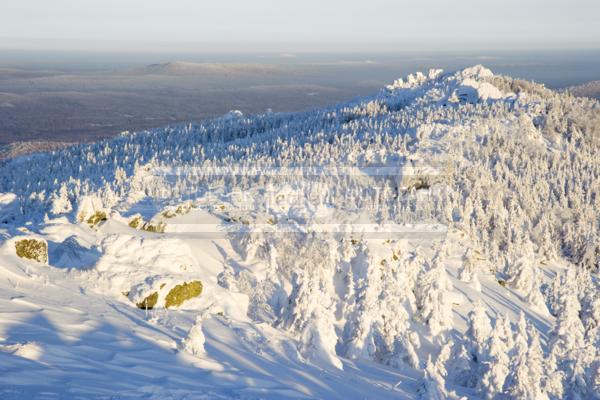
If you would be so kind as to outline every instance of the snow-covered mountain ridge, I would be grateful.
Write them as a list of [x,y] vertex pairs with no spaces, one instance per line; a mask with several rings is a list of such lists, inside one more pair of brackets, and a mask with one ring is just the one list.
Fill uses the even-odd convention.
[[[0,392],[6,398],[53,392],[59,398],[122,396],[160,398],[285,398],[593,398],[600,393],[598,342],[600,310],[596,273],[600,264],[600,103],[555,92],[533,83],[495,75],[481,65],[448,74],[438,69],[401,78],[372,96],[309,112],[247,116],[234,111],[218,119],[122,135],[116,139],[3,161],[0,167],[0,267],[3,271],[0,334]],[[24,238],[47,242],[47,264],[18,258],[15,249]],[[166,306],[172,289],[201,281],[201,294],[175,308]],[[135,304],[145,304],[156,293],[151,310],[139,310]],[[33,376],[48,377],[48,384],[40,383]]]

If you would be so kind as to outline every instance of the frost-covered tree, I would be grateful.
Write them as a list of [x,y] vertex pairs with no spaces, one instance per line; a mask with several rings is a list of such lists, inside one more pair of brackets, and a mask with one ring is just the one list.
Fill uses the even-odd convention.
[[528,336],[528,330],[526,320],[523,312],[521,312],[519,319],[517,331],[515,335],[515,344],[508,375],[505,382],[504,391],[513,398],[520,399],[544,399],[548,397],[540,389],[541,379],[541,371],[543,367],[541,363],[541,350],[539,346],[539,340],[534,336],[530,347]]
[[296,268],[292,281],[293,289],[289,297],[287,306],[282,315],[282,322],[284,326],[298,333],[300,338],[300,350],[303,355],[312,361],[321,363],[341,369],[342,364],[335,350],[337,339],[334,326],[335,319],[334,312],[334,305],[331,297],[334,292],[332,277],[333,273],[328,252],[329,248],[326,243],[318,240],[310,240],[302,250],[301,256],[297,259]]
[[193,355],[197,356],[201,356],[205,355],[205,337],[202,328],[202,322],[203,318],[202,316],[198,316],[195,323],[190,330],[186,338],[183,342],[183,348],[188,352]]
[[545,399],[548,397],[543,389],[545,381],[545,362],[543,350],[540,342],[539,333],[533,325],[529,323],[527,327],[527,330],[529,338],[529,347],[527,355],[529,362],[530,391],[535,397],[533,398]]
[[506,314],[502,314],[497,317],[495,327],[498,330],[500,338],[504,341],[506,349],[510,352],[513,348],[514,344],[513,332],[510,320]]
[[445,366],[447,380],[460,386],[472,388],[476,387],[480,377],[474,374],[474,370],[478,370],[474,366],[472,355],[465,344],[461,342],[455,342],[451,348],[451,355],[446,359]]
[[525,296],[525,300],[537,311],[543,315],[549,314],[545,299],[540,289],[541,287],[541,271],[537,268],[533,268],[532,273],[530,285],[531,285],[527,291]]
[[510,359],[508,355],[510,350],[501,336],[503,332],[500,325],[502,323],[496,319],[494,328],[486,343],[485,350],[485,357],[482,362],[483,366],[483,372],[481,380],[478,385],[480,393],[487,399],[493,399],[497,394],[502,393],[505,381],[509,371]]
[[448,398],[448,394],[444,386],[444,381],[437,371],[433,362],[432,362],[430,357],[427,362],[420,388],[419,389],[419,394],[422,399],[433,400],[445,400]]
[[597,295],[590,299],[586,299],[585,306],[581,313],[582,315],[582,323],[584,324],[586,343],[592,346],[600,346],[600,296]]
[[417,290],[416,296],[418,312],[417,317],[428,326],[432,335],[436,336],[448,329],[452,326],[452,305],[448,297],[448,292],[452,291],[452,285],[448,278],[445,267],[440,257],[435,257],[431,265],[426,271],[422,273]]
[[[533,250],[525,251],[523,255],[518,258],[509,268],[509,273],[510,277],[508,283],[517,289],[528,292],[533,288],[536,283],[536,268],[533,264],[534,261],[533,256]],[[530,248],[533,246],[529,243],[525,248]]]
[[550,335],[549,347],[550,345],[549,364],[563,375],[563,387],[565,396],[585,396],[582,391],[586,387],[581,385],[581,381],[585,379],[585,370],[588,366],[592,355],[586,347],[584,326],[579,316],[580,304],[577,296],[574,272],[570,269],[561,277],[562,287],[557,299],[558,309],[556,324]]
[[361,249],[352,261],[354,285],[355,300],[345,327],[345,336],[347,344],[345,351],[346,356],[353,359],[360,358],[369,358],[377,352],[376,338],[381,315],[375,311],[379,300],[379,296],[381,292],[382,274],[381,265],[378,265],[372,258],[366,246],[361,243]]
[[407,365],[416,369],[420,369],[421,365],[418,353],[417,352],[420,344],[418,340],[418,336],[416,332],[405,332],[394,339],[391,353],[387,358],[387,363],[396,368],[401,368]]
[[[410,319],[416,309],[416,301],[404,263],[398,263],[396,268],[392,262],[381,262],[380,293],[378,297],[381,316],[378,323],[378,334],[380,338],[378,345],[378,358],[398,367],[401,361],[417,369],[420,363],[416,350],[419,346],[418,335],[410,330]],[[377,282],[377,277],[372,275],[373,279]]]
[[60,188],[58,194],[54,192],[51,196],[51,213],[56,215],[70,213],[73,209],[72,203],[69,197],[69,191],[66,184],[64,182]]
[[485,358],[487,352],[486,343],[487,342],[492,330],[491,323],[484,306],[480,303],[476,303],[473,310],[468,315],[468,327],[465,335],[465,339],[473,361],[474,361],[479,367]]
[[593,364],[590,375],[589,384],[588,383],[590,394],[594,400],[600,399],[600,363],[598,360]]
[[459,279],[464,282],[471,283],[474,277],[475,271],[476,259],[475,261],[476,256],[473,249],[469,248],[465,253],[462,258],[462,267],[459,272]]

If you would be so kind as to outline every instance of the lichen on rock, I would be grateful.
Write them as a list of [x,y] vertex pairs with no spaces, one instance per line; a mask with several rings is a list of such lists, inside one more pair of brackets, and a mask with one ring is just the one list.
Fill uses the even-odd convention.
[[141,227],[142,230],[153,233],[164,233],[164,231],[166,226],[164,223],[160,222],[155,224],[149,223],[144,223]]
[[165,308],[173,307],[177,307],[187,300],[199,296],[202,292],[203,287],[201,282],[198,280],[194,280],[196,281],[186,282],[180,285],[177,285],[170,290],[165,299]]
[[140,302],[136,303],[136,306],[141,309],[150,310],[154,308],[158,301],[159,296],[158,292],[154,292],[145,298]]
[[85,222],[93,227],[103,221],[107,221],[107,213],[104,207],[101,199],[96,196],[85,196],[80,200],[77,215],[77,219],[81,222]]
[[192,202],[188,201],[179,205],[176,207],[169,207],[164,210],[161,214],[162,217],[167,218],[172,218],[177,216],[178,215],[184,215],[189,213],[195,207]]
[[143,221],[141,216],[139,215],[137,215],[129,221],[128,226],[134,229],[137,229]]
[[97,211],[89,217],[86,221],[90,226],[91,227],[93,227],[99,224],[99,223],[107,220],[107,214],[103,211]]
[[45,240],[39,239],[23,239],[15,242],[16,253],[19,257],[36,261],[45,264],[48,262],[48,246]]
[[138,214],[131,219],[128,223],[128,226],[134,229],[138,229],[153,233],[164,233],[165,228],[166,224],[162,222],[154,222],[156,223],[149,222],[145,222],[142,216]]

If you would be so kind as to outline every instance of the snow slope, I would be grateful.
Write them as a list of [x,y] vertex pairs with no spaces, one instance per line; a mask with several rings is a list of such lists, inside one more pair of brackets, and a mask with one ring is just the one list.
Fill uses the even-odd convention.
[[[596,398],[600,392],[598,345],[600,320],[597,272],[600,262],[600,160],[599,103],[550,91],[539,85],[494,75],[482,65],[451,73],[434,70],[400,79],[371,97],[305,113],[246,116],[236,111],[214,120],[123,135],[112,140],[4,161],[0,166],[0,374],[0,398],[182,398],[343,398]],[[17,243],[23,239],[42,239],[49,249],[47,264],[17,257]],[[166,299],[172,288],[190,281],[202,282],[202,293],[177,307],[166,308]],[[149,310],[135,306],[154,293],[158,302]]]

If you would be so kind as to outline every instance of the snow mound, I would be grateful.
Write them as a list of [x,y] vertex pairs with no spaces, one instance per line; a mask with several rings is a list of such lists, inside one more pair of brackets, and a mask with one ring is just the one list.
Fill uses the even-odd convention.
[[470,78],[475,80],[479,80],[493,77],[494,75],[492,71],[482,65],[474,65],[476,66],[466,68],[456,72],[455,76],[459,76],[465,79]]
[[131,292],[130,299],[134,302],[139,302],[150,293],[155,292],[167,293],[172,287],[181,282],[183,276],[187,279],[200,278],[202,273],[186,244],[176,239],[143,238],[124,234],[120,235],[107,236],[99,245],[102,255],[96,264],[94,269],[107,289],[117,295],[126,292]]
[[8,224],[16,220],[21,213],[20,206],[17,196],[13,193],[0,193],[0,226],[3,224]]
[[40,360],[43,353],[43,349],[39,343],[35,342],[27,342],[23,343],[18,343],[10,345],[0,345],[0,352],[3,352],[15,355],[29,360],[36,361]]
[[479,82],[473,79],[469,78],[462,81],[461,85],[457,89],[453,96],[459,99],[470,103],[474,103],[481,100],[486,100],[490,99],[495,100],[501,99],[507,96],[497,88],[488,82]]

